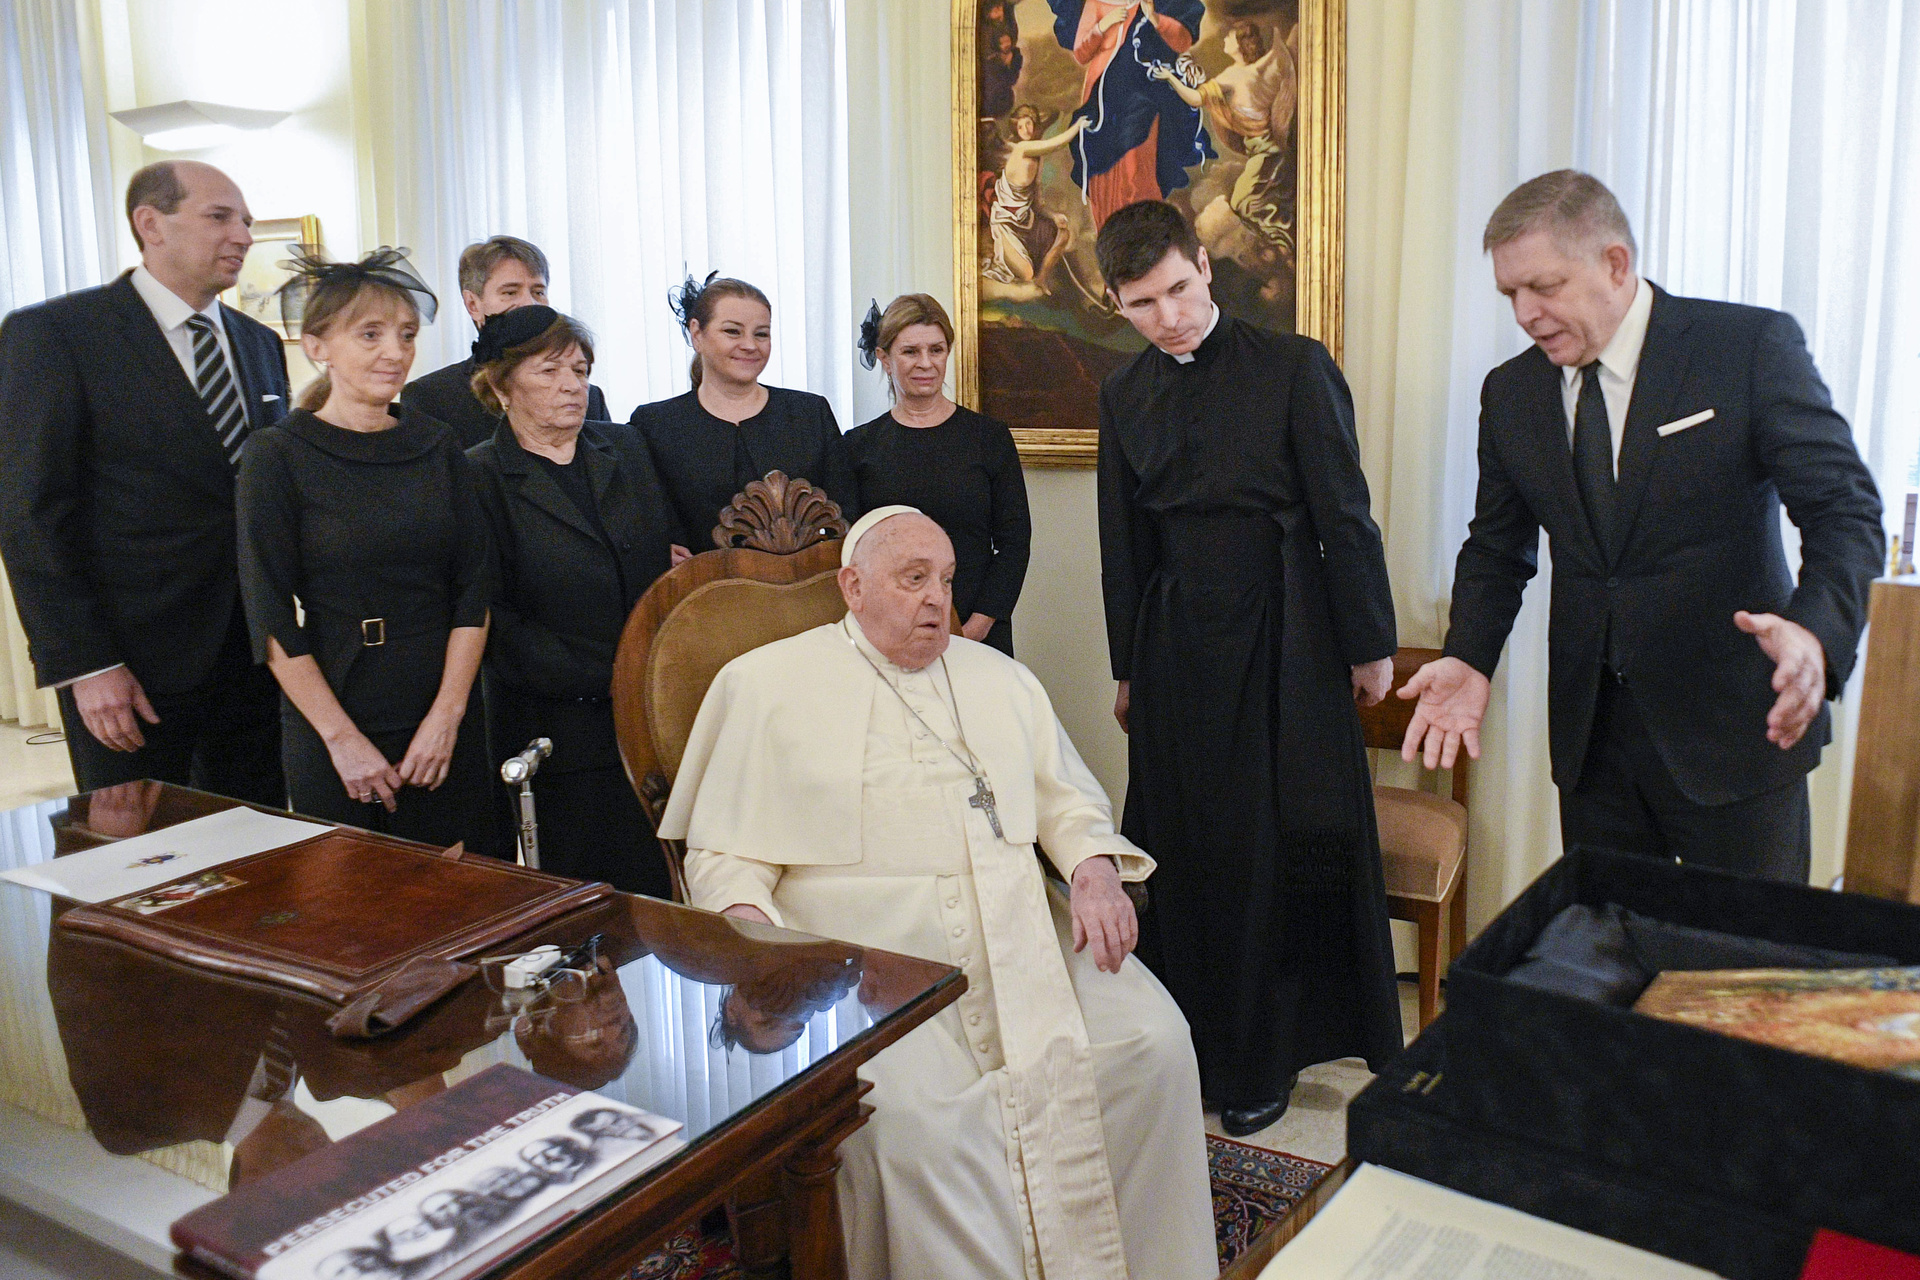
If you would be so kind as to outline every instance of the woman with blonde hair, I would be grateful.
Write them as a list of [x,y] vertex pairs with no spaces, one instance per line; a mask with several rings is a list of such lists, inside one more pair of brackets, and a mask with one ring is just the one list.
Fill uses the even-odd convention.
[[1030,553],[1031,522],[1020,459],[1008,425],[955,404],[943,390],[955,330],[943,306],[928,294],[907,294],[893,300],[883,314],[875,303],[862,327],[859,352],[866,367],[884,367],[894,403],[891,410],[847,433],[863,510],[896,503],[916,507],[940,524],[954,545],[956,562],[952,599],[966,637],[1013,654],[1011,616],[1022,587]]
[[435,298],[397,250],[384,248],[355,263],[334,263],[298,252],[290,290],[304,300],[301,345],[323,372],[285,421],[248,439],[239,469],[237,502],[241,585],[256,652],[282,687],[283,761],[295,811],[436,844],[499,855],[487,802],[488,773],[479,714],[466,714],[489,628],[491,548],[470,465],[446,425],[394,405],[413,362],[418,328],[434,314]]
[[709,548],[719,515],[749,483],[776,469],[792,479],[806,479],[838,504],[850,522],[861,512],[846,446],[830,405],[823,397],[802,391],[763,385],[759,380],[771,354],[771,309],[767,297],[757,286],[715,274],[698,284],[690,277],[669,299],[695,353],[691,369],[692,390],[680,396],[637,407],[630,421],[645,438],[658,472],[694,550]]

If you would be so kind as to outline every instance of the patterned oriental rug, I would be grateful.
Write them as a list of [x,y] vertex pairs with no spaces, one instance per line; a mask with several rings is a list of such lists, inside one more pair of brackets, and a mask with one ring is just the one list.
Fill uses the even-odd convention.
[[[1329,1165],[1211,1135],[1207,1138],[1217,1245],[1222,1269],[1238,1259],[1264,1230],[1280,1220],[1332,1170]],[[738,1280],[741,1274],[734,1262],[730,1241],[724,1228],[717,1231],[692,1230],[682,1233],[628,1274],[627,1280]]]

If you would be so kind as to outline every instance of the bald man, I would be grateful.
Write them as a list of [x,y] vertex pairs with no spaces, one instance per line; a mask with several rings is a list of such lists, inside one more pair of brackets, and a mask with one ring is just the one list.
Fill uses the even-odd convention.
[[248,435],[280,420],[288,410],[289,384],[281,340],[271,330],[217,301],[235,283],[251,243],[251,214],[239,189],[223,172],[205,164],[172,160],[147,166],[129,180],[125,209],[143,261],[111,283],[17,310],[0,323],[0,546],[40,686],[58,689],[73,772],[82,791],[150,777],[281,808],[287,801],[280,766],[277,688],[265,668],[253,665],[239,598],[233,477]]
[[[1080,759],[1033,674],[995,649],[948,633],[955,554],[940,526],[911,508],[885,507],[863,516],[844,541],[839,583],[849,611],[845,619],[751,651],[721,670],[702,704],[660,830],[687,843],[686,878],[694,905],[958,967],[969,983],[960,1000],[880,1054],[861,1074],[873,1082],[871,1122],[844,1143],[838,1184],[852,1277],[999,1277],[1180,1280],[1217,1274],[1197,1067],[1186,1022],[1157,980],[1131,956],[1138,926],[1120,881],[1145,879],[1154,863],[1113,829],[1109,802]],[[1049,883],[1033,853],[1037,839],[1068,888]]]

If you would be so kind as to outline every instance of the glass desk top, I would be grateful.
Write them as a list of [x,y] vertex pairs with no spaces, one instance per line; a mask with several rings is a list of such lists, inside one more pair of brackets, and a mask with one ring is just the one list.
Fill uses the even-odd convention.
[[[164,1233],[172,1217],[227,1190],[230,1178],[252,1179],[498,1063],[507,1063],[682,1121],[688,1145],[663,1170],[902,1011],[942,996],[961,976],[950,967],[626,895],[530,931],[506,951],[552,941],[565,950],[598,933],[601,962],[593,979],[566,993],[502,994],[476,977],[396,1031],[372,1040],[335,1039],[323,1024],[336,1007],[285,989],[222,976],[56,926],[67,901],[0,879],[0,1193],[149,1264],[163,1268],[172,1252]],[[0,869],[17,868],[231,807],[236,802],[158,783],[135,783],[0,813]]]

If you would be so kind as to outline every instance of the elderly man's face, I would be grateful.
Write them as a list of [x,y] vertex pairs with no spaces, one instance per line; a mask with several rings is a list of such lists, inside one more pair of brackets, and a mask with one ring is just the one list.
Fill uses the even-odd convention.
[[487,318],[522,306],[547,304],[547,281],[518,259],[508,258],[496,266],[488,277],[479,295],[467,290],[462,291],[463,304],[476,327],[482,326]]
[[849,610],[870,642],[893,663],[910,671],[924,668],[942,655],[950,640],[951,585],[956,563],[950,539],[934,521],[924,515],[902,514],[885,519],[868,531],[857,548],[853,563],[841,569],[838,581]]
[[1549,230],[1535,230],[1491,250],[1498,290],[1511,301],[1517,322],[1555,365],[1579,367],[1597,360],[1614,335],[1632,302],[1638,284],[1629,249],[1617,242],[1592,250],[1567,251]]

